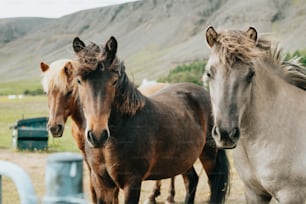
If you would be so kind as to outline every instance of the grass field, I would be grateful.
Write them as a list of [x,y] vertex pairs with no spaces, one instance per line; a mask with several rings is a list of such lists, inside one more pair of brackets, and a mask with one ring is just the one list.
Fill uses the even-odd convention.
[[33,78],[35,79],[27,80],[22,80],[6,82],[1,82],[0,87],[0,95],[3,96],[11,94],[22,94],[27,90],[32,91],[43,88],[42,87],[40,81],[40,79],[36,78],[38,79]]
[[[47,157],[49,153],[65,151],[75,152],[79,152],[72,138],[70,130],[70,121],[68,121],[63,137],[55,139],[49,136],[48,145],[49,146],[48,151],[40,152],[31,152],[23,151],[23,152],[15,150],[12,146],[12,131],[9,127],[19,119],[26,118],[48,116],[47,96],[26,96],[23,98],[10,99],[6,96],[0,96],[0,160],[7,160],[19,165],[27,171],[31,178],[38,195],[43,195],[44,191],[44,170]],[[3,178],[3,203],[11,204],[19,203],[17,190],[12,181],[7,178]]]
[[[12,131],[10,128],[10,126],[20,119],[25,118],[48,116],[47,96],[26,96],[23,98],[10,99],[6,96],[0,96],[0,148],[12,148]],[[78,151],[77,147],[74,145],[74,141],[72,139],[70,128],[70,121],[68,120],[64,134],[62,138],[58,138],[54,139],[49,135],[49,152],[58,151]]]
[[[32,181],[37,194],[40,199],[43,197],[46,191],[44,182],[46,161],[47,158],[50,153],[65,151],[79,152],[72,138],[70,128],[70,121],[67,123],[63,137],[54,139],[49,135],[49,147],[48,151],[39,152],[17,151],[12,148],[12,131],[8,128],[15,122],[23,117],[26,118],[48,116],[47,97],[45,96],[26,97],[22,99],[9,99],[5,96],[0,96],[0,160],[4,160],[12,162],[22,167],[29,175]],[[232,161],[231,152],[228,152],[230,160],[232,164],[231,183],[231,194],[228,198],[226,203],[235,204],[244,203],[244,193],[241,181],[238,176]],[[208,200],[209,194],[209,190],[207,182],[207,178],[198,160],[195,167],[200,177],[196,198],[196,203],[204,203]],[[9,178],[4,178],[2,187],[3,191],[3,204],[15,204],[19,203],[18,194],[15,186]],[[183,181],[181,176],[178,176],[176,180],[176,196],[175,196],[177,203],[182,203],[184,198],[185,192]],[[145,181],[142,186],[141,193],[141,204],[152,191],[154,183],[153,181]],[[84,164],[84,191],[87,199],[90,200],[89,191],[89,181],[87,168]],[[169,180],[163,181],[162,190],[162,194],[158,200],[161,204],[164,202],[167,196]],[[123,194],[121,191],[120,197],[121,204],[123,200]]]

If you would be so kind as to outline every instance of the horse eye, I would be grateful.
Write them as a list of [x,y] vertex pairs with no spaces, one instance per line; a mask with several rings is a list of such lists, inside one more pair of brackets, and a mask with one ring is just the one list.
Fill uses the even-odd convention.
[[252,71],[248,74],[247,78],[247,82],[250,83],[255,75],[255,73],[256,72]]
[[116,85],[118,81],[119,80],[115,80],[113,83],[113,85]]
[[208,79],[212,79],[213,78],[211,73],[208,71],[206,73],[206,78]]
[[81,84],[81,80],[80,79],[76,79],[77,82],[80,86]]

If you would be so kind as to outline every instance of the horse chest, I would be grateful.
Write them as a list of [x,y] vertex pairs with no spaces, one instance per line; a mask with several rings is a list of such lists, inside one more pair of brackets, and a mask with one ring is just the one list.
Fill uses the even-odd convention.
[[147,155],[144,151],[143,154],[138,153],[139,149],[137,147],[131,148],[135,145],[127,140],[117,140],[113,138],[110,142],[105,145],[103,152],[105,159],[105,163],[107,170],[114,181],[120,186],[124,186],[124,185],[130,177],[136,176],[141,177],[144,175],[148,168],[148,160]]
[[256,144],[253,144],[251,148],[247,148],[247,145],[243,145],[241,141],[238,146],[234,149],[233,154],[235,165],[237,169],[238,173],[245,185],[250,187],[254,189],[258,189],[260,191],[271,191],[270,186],[274,186],[276,181],[275,178],[275,172],[274,172],[272,155],[267,152],[262,151],[256,147]]
[[276,197],[278,193],[283,191],[284,188],[288,188],[294,189],[305,188],[305,173],[306,163],[305,159],[299,159],[299,165],[296,165],[295,158],[291,157],[294,155],[294,148],[291,148],[288,152],[284,152],[285,147],[280,144],[274,146],[270,144],[268,145],[258,142],[252,142],[252,145],[248,144],[243,144],[243,140],[236,148],[233,153],[235,165],[239,175],[242,180],[247,187],[259,192],[265,192],[275,197]]

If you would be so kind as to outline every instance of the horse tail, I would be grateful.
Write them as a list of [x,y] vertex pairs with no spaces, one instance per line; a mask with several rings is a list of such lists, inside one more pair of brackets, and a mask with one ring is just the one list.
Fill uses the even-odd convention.
[[220,203],[224,203],[226,195],[229,193],[230,187],[229,189],[230,177],[230,167],[228,158],[224,149],[220,149],[217,153],[216,163],[215,168],[212,173],[208,175],[210,182],[210,187],[211,191],[210,202],[212,204]]
[[219,149],[217,148],[214,140],[209,133],[205,144],[202,155],[200,157],[201,162],[205,170],[209,180],[210,192],[211,192],[210,197],[210,202],[208,203],[215,204],[220,204],[225,202],[225,199],[230,190],[230,164],[226,153],[224,149]]
[[226,154],[225,150],[217,148],[215,141],[212,136],[212,130],[214,122],[211,113],[211,104],[210,100],[209,93],[201,87],[192,90],[191,94],[185,94],[188,98],[190,107],[197,107],[197,109],[202,111],[195,111],[200,114],[197,116],[205,128],[203,130],[206,134],[206,142],[199,158],[205,170],[209,180],[210,189],[211,193],[209,203],[213,204],[217,204],[224,203],[226,196],[229,192],[230,174],[230,166],[228,158]]

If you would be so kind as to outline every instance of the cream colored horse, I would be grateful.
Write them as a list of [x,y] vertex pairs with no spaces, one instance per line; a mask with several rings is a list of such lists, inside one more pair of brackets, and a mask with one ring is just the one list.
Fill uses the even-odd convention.
[[270,202],[272,197],[281,203],[305,203],[306,199],[306,73],[305,67],[293,62],[283,62],[280,50],[273,48],[272,42],[257,37],[257,31],[251,27],[246,32],[240,31],[232,31],[216,32],[213,27],[209,27],[206,32],[206,39],[211,49],[211,53],[204,76],[209,84],[214,120],[213,136],[218,146],[222,148],[233,148],[234,161],[238,172],[245,186],[245,192],[247,203],[261,204]]

